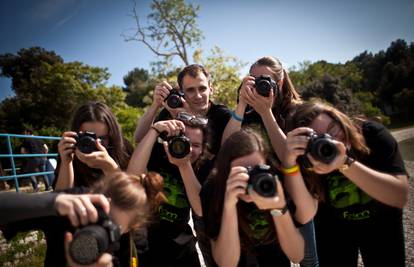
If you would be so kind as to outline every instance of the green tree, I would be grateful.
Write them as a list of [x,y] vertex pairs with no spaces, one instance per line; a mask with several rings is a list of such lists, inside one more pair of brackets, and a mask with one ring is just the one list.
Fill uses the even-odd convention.
[[202,33],[198,28],[196,19],[200,8],[198,5],[186,4],[184,0],[152,0],[151,7],[152,12],[147,17],[147,28],[141,25],[136,6],[135,1],[132,14],[135,22],[135,32],[132,34],[123,34],[125,41],[137,41],[144,44],[156,55],[162,57],[162,62],[169,62],[173,57],[178,56],[185,65],[189,65],[189,49],[200,44],[203,37]]
[[157,82],[152,78],[147,70],[140,68],[136,68],[128,72],[128,74],[124,76],[123,80],[125,85],[124,90],[127,94],[125,101],[129,105],[136,107],[144,107],[152,102],[149,96],[148,98],[148,93],[154,89]]
[[89,66],[79,62],[64,63],[62,59],[52,51],[47,51],[42,48],[35,47],[21,50],[16,55],[10,54],[0,55],[0,61],[1,75],[12,79],[12,88],[16,95],[3,101],[0,105],[0,118],[1,128],[9,132],[21,132],[24,124],[32,124],[35,128],[52,127],[63,129],[67,128],[74,109],[87,101],[100,100],[105,102],[112,107],[123,105],[124,96],[121,89],[115,87],[107,88],[105,84],[110,75],[106,69]]
[[226,56],[222,50],[218,47],[214,47],[210,52],[210,55],[203,59],[201,50],[197,50],[194,54],[194,61],[206,67],[210,72],[212,79],[213,89],[214,87],[213,97],[216,102],[224,104],[231,108],[235,108],[238,94],[238,90],[237,89],[241,83],[240,74],[241,69],[246,65],[236,57],[232,56]]

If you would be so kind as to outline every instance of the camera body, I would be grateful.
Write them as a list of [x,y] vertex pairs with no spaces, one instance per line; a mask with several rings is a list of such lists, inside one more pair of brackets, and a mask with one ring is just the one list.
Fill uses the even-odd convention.
[[164,102],[166,102],[169,107],[172,108],[178,108],[183,107],[183,103],[181,99],[182,96],[184,99],[184,94],[180,91],[176,89],[171,89],[169,95],[165,98]]
[[263,197],[273,197],[277,196],[277,185],[276,183],[277,175],[272,172],[270,166],[266,165],[257,165],[252,167],[247,167],[249,178],[248,185],[251,185],[256,192]]
[[257,93],[263,96],[268,97],[270,94],[270,92],[273,88],[276,92],[277,88],[277,84],[276,83],[270,76],[266,75],[260,75],[260,76],[255,78],[255,85]]
[[168,141],[168,149],[170,154],[175,158],[183,158],[189,154],[191,146],[190,139],[183,134],[179,134],[181,135],[171,137]]
[[97,137],[95,133],[86,131],[87,132],[79,132],[75,138],[76,142],[76,146],[82,153],[89,154],[95,151],[98,151],[96,144]]
[[182,133],[176,136],[172,136],[168,137],[166,132],[162,132],[159,137],[163,140],[168,142],[168,150],[171,155],[175,158],[183,158],[189,154],[190,153],[191,145],[190,139]]
[[119,249],[119,241],[121,234],[120,228],[111,220],[101,207],[96,206],[98,213],[98,219],[97,223],[87,225],[76,230],[69,248],[69,252],[72,259],[75,263],[84,265],[91,264],[97,261],[102,254],[106,252],[110,253]]
[[332,162],[337,156],[339,152],[334,142],[333,141],[334,139],[328,134],[321,134],[319,135],[315,133],[311,133],[307,148],[306,147],[306,152],[310,153],[315,159],[326,164],[328,164]]

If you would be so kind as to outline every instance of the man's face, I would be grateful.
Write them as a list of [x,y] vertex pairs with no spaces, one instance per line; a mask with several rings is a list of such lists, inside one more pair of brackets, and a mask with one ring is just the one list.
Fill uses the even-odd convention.
[[207,113],[209,106],[209,98],[213,91],[209,84],[208,78],[201,71],[197,76],[198,77],[193,77],[189,75],[185,75],[182,81],[182,90],[185,96],[185,99],[189,105],[191,110],[196,113],[204,115]]

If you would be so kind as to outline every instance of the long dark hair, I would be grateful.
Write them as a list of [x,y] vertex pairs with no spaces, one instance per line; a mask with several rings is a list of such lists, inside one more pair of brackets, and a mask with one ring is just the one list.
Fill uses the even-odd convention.
[[[208,185],[212,190],[206,214],[203,215],[206,225],[206,231],[209,236],[217,236],[220,230],[227,181],[231,168],[231,162],[236,159],[257,152],[262,153],[265,159],[267,157],[262,138],[256,133],[249,129],[244,129],[239,131],[238,131],[229,136],[221,147],[215,162],[215,167],[208,179]],[[245,214],[239,214],[239,231],[242,233],[248,233],[251,231],[244,222]],[[248,237],[252,235],[246,234],[245,237]]]
[[[326,103],[319,100],[312,100],[312,101],[303,103],[297,107],[295,112],[288,123],[288,129],[292,130],[299,127],[307,127],[313,122],[315,118],[322,114],[326,114],[339,125],[344,134],[344,144],[350,144],[350,152],[352,156],[359,159],[369,154],[370,151],[366,144],[359,124],[354,122],[346,115],[334,107]],[[323,192],[321,191],[319,177],[313,173],[304,168],[301,170],[304,175],[305,181],[311,193],[312,193],[317,197],[323,199]]]
[[[74,114],[71,126],[71,130],[75,132],[79,132],[82,124],[88,122],[102,122],[108,127],[108,145],[106,148],[109,154],[123,171],[128,167],[128,163],[133,151],[132,145],[123,137],[121,128],[115,116],[106,104],[99,102],[89,102],[79,107]],[[97,169],[92,169],[75,157],[74,162],[75,186],[90,186],[99,179],[102,174],[102,171]]]

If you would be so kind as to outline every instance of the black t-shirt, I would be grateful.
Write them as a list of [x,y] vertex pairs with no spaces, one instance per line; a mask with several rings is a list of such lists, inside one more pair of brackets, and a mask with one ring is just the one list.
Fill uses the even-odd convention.
[[40,139],[28,138],[23,141],[22,146],[25,149],[28,154],[44,154],[45,152],[44,147],[45,143]]
[[[326,203],[321,204],[327,212],[341,220],[351,221],[355,223],[361,222],[367,219],[374,219],[379,220],[383,216],[387,216],[391,213],[398,214],[402,211],[384,204],[372,198],[341,173],[336,171],[322,177],[321,181],[324,183]],[[379,123],[367,121],[362,124],[362,133],[367,145],[370,150],[370,154],[365,157],[358,160],[365,165],[377,171],[395,175],[402,174],[407,174],[404,165],[402,158],[399,152],[398,145],[396,141],[385,127]]]
[[156,234],[168,238],[174,238],[184,232],[187,232],[190,227],[188,224],[191,206],[186,194],[185,187],[180,173],[178,167],[170,163],[164,149],[163,145],[157,142],[154,145],[147,167],[149,171],[157,172],[164,178],[164,192],[167,198],[167,202],[160,205],[155,223],[150,226],[150,234]]
[[[280,247],[278,243],[275,226],[272,218],[268,210],[261,210],[253,203],[248,203],[240,200],[237,205],[239,220],[238,219],[241,248],[241,254],[238,266],[250,266],[249,263],[254,262],[260,266],[266,266],[270,261],[280,266],[290,266],[290,262]],[[212,176],[203,184],[200,195],[203,213],[207,215],[211,204],[212,198],[216,197],[214,185],[212,182]],[[214,216],[217,218],[208,218],[204,217],[204,221],[206,228],[206,234],[211,240],[216,240],[219,234],[221,226],[221,216]],[[294,214],[296,208],[285,191],[286,199],[288,203],[288,208],[291,214]],[[247,232],[243,232],[242,224],[252,231]],[[279,180],[284,178],[278,173]]]
[[[209,152],[215,155],[217,154],[220,148],[223,132],[231,116],[230,110],[224,105],[219,104],[215,104],[210,101],[210,107],[206,115],[208,122],[207,126],[209,130],[210,137]],[[170,113],[164,108],[157,117],[154,121],[158,121],[172,119]]]

